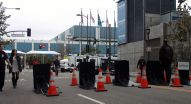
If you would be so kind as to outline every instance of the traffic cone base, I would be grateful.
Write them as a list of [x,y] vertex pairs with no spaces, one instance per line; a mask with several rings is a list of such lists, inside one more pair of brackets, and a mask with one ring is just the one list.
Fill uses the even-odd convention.
[[98,79],[96,91],[99,92],[107,91],[106,89],[105,91],[104,83],[102,79],[102,69],[100,68],[99,68],[98,72],[99,70]]
[[72,81],[71,86],[77,86],[78,84],[77,83],[77,79],[76,78],[72,78]]
[[104,87],[104,83],[102,82],[97,82],[97,87],[96,91],[99,92],[107,91]]
[[50,96],[58,96],[59,94],[57,90],[57,88],[55,84],[54,85],[54,81],[53,72],[50,72],[50,77],[49,84],[50,84],[48,88],[47,94],[45,95]]
[[58,96],[59,94],[55,85],[51,86],[49,86],[47,94],[47,96]]
[[111,78],[110,75],[109,66],[107,66],[107,71],[105,80],[105,84],[112,84]]
[[74,67],[72,75],[71,86],[77,86],[78,85],[76,75],[76,69]]
[[173,87],[183,87],[180,83],[180,82],[179,78],[174,78],[173,80],[172,78],[172,83],[173,81],[172,85],[169,86]]
[[106,76],[106,80],[105,84],[112,84],[111,79],[110,77]]
[[181,84],[179,77],[178,68],[176,68],[175,73],[175,75],[173,79],[172,80],[172,85],[169,86],[173,87],[183,87]]
[[144,67],[143,70],[143,74],[142,74],[140,86],[137,87],[140,88],[144,88],[142,89],[150,88],[152,87],[148,86],[148,83],[146,73],[146,67]]
[[142,89],[150,88],[152,87],[148,86],[148,82],[146,78],[142,78],[141,81],[140,86],[137,87],[140,88],[144,88]]

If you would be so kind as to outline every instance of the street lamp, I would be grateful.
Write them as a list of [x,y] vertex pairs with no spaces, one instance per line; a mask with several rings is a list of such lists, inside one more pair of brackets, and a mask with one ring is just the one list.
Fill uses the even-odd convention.
[[[80,18],[85,17],[87,20],[87,42],[86,49],[86,53],[89,53],[89,45],[88,32],[88,13],[87,16],[81,14],[77,14],[76,16],[80,16],[82,17]],[[82,19],[81,20],[81,22],[83,22]]]
[[151,49],[150,45],[150,41],[149,37],[150,33],[150,29],[148,27],[145,32],[146,32],[147,45],[147,54],[148,52],[147,60],[149,61]]
[[82,48],[82,22],[79,22],[80,30],[81,30],[80,41],[80,54],[81,56]]

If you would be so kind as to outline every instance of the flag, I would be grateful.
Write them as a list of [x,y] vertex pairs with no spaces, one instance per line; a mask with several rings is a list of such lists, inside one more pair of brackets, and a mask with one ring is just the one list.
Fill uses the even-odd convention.
[[45,44],[40,44],[39,47],[39,49],[45,48],[46,47]]
[[90,12],[90,21],[91,19],[94,24],[95,22],[95,21],[92,15],[91,10]]
[[109,25],[109,23],[107,15],[107,10],[106,13],[106,27],[110,26]]
[[114,27],[116,27],[116,21],[114,19]]
[[115,10],[114,12],[114,29],[116,27],[116,23],[115,16]]
[[98,26],[102,26],[102,22],[100,17],[98,12]]
[[82,7],[81,10],[81,24],[83,24],[83,18]]

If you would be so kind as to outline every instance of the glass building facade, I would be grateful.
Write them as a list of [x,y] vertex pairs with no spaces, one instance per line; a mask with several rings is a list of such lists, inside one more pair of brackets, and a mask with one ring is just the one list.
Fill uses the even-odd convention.
[[170,12],[176,9],[176,0],[120,0],[116,3],[118,3],[118,26],[117,30],[118,42],[119,44],[128,43],[144,40],[144,26],[145,25],[144,20],[144,13],[157,14],[162,15]]
[[128,30],[125,30],[126,24],[126,14],[125,10],[126,12],[125,0],[121,0],[118,4],[118,9],[117,7],[118,11],[118,26],[117,30],[118,42],[120,44],[122,44],[127,42],[126,31]]
[[[109,41],[111,41],[111,54],[117,54],[117,35],[114,35],[115,32],[114,27],[111,27],[109,32],[109,28],[108,27],[104,27],[92,26],[87,28],[87,26],[83,26],[75,25],[65,31],[54,38],[51,40],[58,41],[65,41],[65,47],[68,48],[69,48],[71,54],[76,54],[80,52],[80,43],[82,39],[82,47],[81,45],[82,50],[85,50],[87,42],[87,36],[90,43],[90,47],[92,47],[96,48],[99,52],[99,54],[106,54],[106,48],[110,47],[109,46]],[[96,39],[96,44],[94,44],[94,42]],[[71,38],[68,38],[69,37]]]
[[[26,42],[26,40],[21,40],[17,41],[17,40],[12,44],[4,45],[4,50],[9,50],[16,49],[20,51],[25,52],[25,53],[31,51],[31,50],[40,51],[52,51],[63,52],[64,44],[65,43],[57,43],[49,41],[44,42],[46,41],[40,42],[42,41],[37,41],[33,40],[33,41]],[[44,45],[43,49],[42,47],[41,49],[40,45]]]

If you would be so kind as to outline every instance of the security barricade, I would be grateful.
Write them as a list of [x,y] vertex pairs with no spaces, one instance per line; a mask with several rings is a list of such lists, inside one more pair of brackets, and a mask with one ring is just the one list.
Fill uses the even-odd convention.
[[160,61],[148,61],[147,64],[146,73],[147,71],[147,77],[149,84],[157,85],[164,84],[165,80],[164,79],[164,73],[161,66]]
[[189,70],[179,70],[180,81],[182,85],[189,85]]
[[37,64],[33,65],[33,77],[34,91],[36,93],[46,93],[46,90],[47,92],[50,76],[50,64]]
[[83,89],[93,89],[94,88],[95,80],[95,62],[80,62],[79,65],[80,68],[79,73],[79,87]]
[[115,70],[115,74],[113,82],[114,85],[123,86],[128,86],[129,80],[129,61],[125,60],[116,60],[114,63]]

